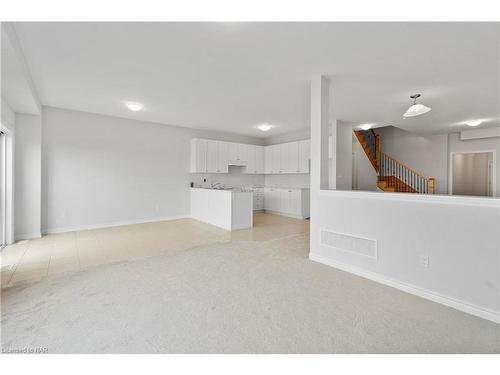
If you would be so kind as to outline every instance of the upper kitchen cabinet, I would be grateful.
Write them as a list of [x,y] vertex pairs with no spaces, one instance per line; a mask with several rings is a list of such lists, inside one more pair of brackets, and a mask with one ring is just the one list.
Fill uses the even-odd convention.
[[247,162],[246,167],[244,173],[249,174],[264,174],[264,147],[255,145],[247,145]]
[[190,173],[207,173],[207,140],[201,139],[191,139],[191,162]]
[[229,147],[229,143],[220,141],[216,143],[218,144],[217,151],[217,168],[216,172],[219,173],[228,173],[228,161]]
[[228,143],[213,140],[197,139],[191,139],[191,164],[190,173],[228,173]]
[[218,167],[218,144],[219,142],[212,140],[207,140],[206,143],[207,143],[206,150],[206,172],[209,173],[217,173]]
[[249,174],[286,174],[309,173],[310,145],[310,141],[306,140],[266,146],[262,146],[219,141],[202,139],[191,139],[191,173],[228,173],[228,166],[232,165],[245,167],[242,173]]
[[230,165],[243,165],[241,166],[247,165],[248,159],[248,146],[251,145],[230,142],[228,145],[228,160]]
[[310,140],[305,140],[301,141],[291,142],[267,146],[265,148],[265,174],[286,174],[309,173],[310,145]]
[[309,173],[310,171],[310,140],[302,140],[298,142],[298,173]]
[[281,153],[280,154],[281,157],[280,162],[280,173],[299,173],[298,159],[299,155],[299,142],[290,142],[288,143],[280,144]]

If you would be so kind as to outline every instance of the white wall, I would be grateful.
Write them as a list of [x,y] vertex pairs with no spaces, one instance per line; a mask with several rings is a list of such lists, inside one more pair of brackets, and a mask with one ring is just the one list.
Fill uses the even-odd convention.
[[[386,198],[363,197],[363,194],[381,195],[385,193],[348,192],[345,196],[343,192],[328,191],[316,194],[314,198],[319,208],[311,222],[311,258],[400,288],[410,287],[412,292],[420,292],[426,298],[443,297],[440,301],[452,305],[455,301],[461,309],[489,318],[499,317],[499,284],[500,221],[499,214],[500,206],[483,206],[479,204],[452,204],[445,202],[433,202],[392,199],[385,194]],[[376,259],[329,247],[320,243],[320,231],[325,228],[337,232],[376,240],[378,244],[378,258]],[[429,255],[429,267],[425,268],[418,263],[421,255]],[[441,197],[445,199],[461,199],[454,197]]]
[[17,113],[15,117],[16,125],[15,148],[15,202],[14,206],[15,214],[15,240],[24,239],[37,238],[41,236],[41,139],[42,123],[41,116],[35,115],[19,114]]
[[[465,140],[460,140],[460,133],[453,133],[449,135],[448,147],[450,154],[458,152],[485,152],[494,151],[495,153],[494,157],[496,166],[495,170],[496,178],[496,196],[500,198],[500,160],[499,162],[500,154],[500,137],[495,137],[479,139]],[[449,182],[453,180],[450,172]]]
[[351,124],[340,121],[336,121],[332,128],[332,142],[336,142],[336,158],[332,158],[332,162],[336,160],[336,169],[335,167],[336,174],[335,178],[336,182],[335,188],[339,190],[352,190],[352,145],[353,147],[352,140],[353,129]]
[[[500,323],[500,289],[499,285],[500,263],[500,200],[480,198],[349,191],[329,191],[322,182],[324,170],[329,158],[320,150],[326,136],[325,121],[320,120],[324,115],[324,105],[318,105],[328,98],[314,76],[311,86],[311,142],[312,148],[310,258],[323,263],[421,296]],[[370,257],[341,249],[356,242],[346,240],[335,248],[322,243],[321,232],[326,230],[357,237],[376,240],[376,257]],[[420,264],[420,256],[429,256],[429,266],[425,267]]]
[[358,140],[354,134],[352,134],[352,147],[355,154],[356,159],[357,163],[356,169],[353,173],[354,177],[357,181],[357,187],[353,190],[368,191],[377,191],[377,181],[378,175],[361,145]]
[[282,175],[265,175],[265,186],[273,186],[278,185],[292,187],[310,187],[310,174],[286,174]]
[[261,139],[170,126],[60,109],[43,107],[42,157],[42,230],[46,232],[62,231],[166,218],[189,216],[189,184],[192,179],[189,172],[190,139],[196,137],[218,139],[229,141],[262,144]]
[[381,137],[381,149],[385,153],[427,177],[436,177],[436,192],[439,194],[447,194],[448,160],[448,135],[444,134],[428,136],[420,136],[391,126],[374,129]]

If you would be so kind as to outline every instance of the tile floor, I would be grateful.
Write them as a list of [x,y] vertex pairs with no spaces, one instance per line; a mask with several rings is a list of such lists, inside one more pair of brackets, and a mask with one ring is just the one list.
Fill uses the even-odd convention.
[[305,233],[309,232],[309,221],[295,219],[257,212],[254,216],[254,228],[231,232],[191,219],[183,219],[99,229],[47,235],[39,239],[20,241],[5,248],[0,255],[1,275],[1,284],[3,288],[26,283],[36,282],[49,275],[78,271],[103,264],[122,262],[152,256],[179,252],[192,248],[219,242],[228,242],[232,240],[261,241],[284,237],[295,234]]

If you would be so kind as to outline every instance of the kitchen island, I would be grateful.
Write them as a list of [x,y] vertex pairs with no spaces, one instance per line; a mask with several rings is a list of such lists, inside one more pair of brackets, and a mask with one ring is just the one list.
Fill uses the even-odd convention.
[[235,230],[249,228],[253,226],[253,193],[236,189],[190,188],[191,204],[191,218],[214,225],[230,231]]

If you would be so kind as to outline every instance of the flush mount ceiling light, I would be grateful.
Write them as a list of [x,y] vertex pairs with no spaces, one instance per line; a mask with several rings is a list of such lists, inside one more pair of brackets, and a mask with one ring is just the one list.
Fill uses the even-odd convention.
[[430,111],[432,109],[422,104],[416,103],[417,99],[422,95],[418,94],[415,94],[410,96],[411,99],[413,99],[413,103],[406,112],[403,116],[403,118],[413,117],[416,116],[424,114]]
[[132,111],[139,111],[143,109],[144,107],[141,103],[135,102],[125,102],[125,105]]
[[467,121],[464,123],[468,126],[473,127],[478,126],[484,121],[482,120],[470,120],[472,121]]
[[257,126],[258,129],[264,132],[266,132],[270,130],[273,126],[269,124],[261,124]]
[[365,123],[367,124],[362,124],[358,127],[361,127],[359,128],[365,131],[371,129],[373,125],[374,124]]

